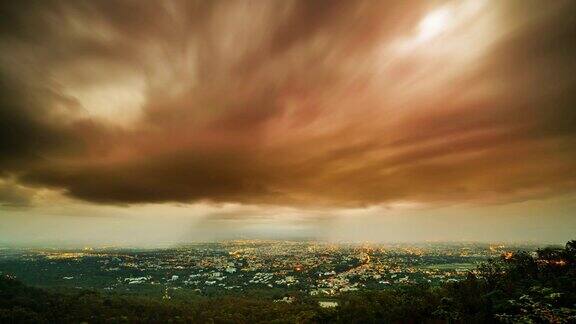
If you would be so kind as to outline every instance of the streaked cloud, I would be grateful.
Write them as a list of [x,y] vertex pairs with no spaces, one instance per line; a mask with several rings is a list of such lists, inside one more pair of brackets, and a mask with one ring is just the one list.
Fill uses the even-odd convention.
[[[296,208],[353,208],[385,204],[490,204],[554,197],[575,192],[576,184],[576,115],[572,105],[576,102],[574,3],[570,1],[433,1],[276,1],[237,2],[219,1],[48,1],[0,4],[5,17],[0,25],[0,177],[21,185],[61,191],[69,197],[98,204],[181,203],[209,202]],[[20,194],[7,190],[12,200]]]

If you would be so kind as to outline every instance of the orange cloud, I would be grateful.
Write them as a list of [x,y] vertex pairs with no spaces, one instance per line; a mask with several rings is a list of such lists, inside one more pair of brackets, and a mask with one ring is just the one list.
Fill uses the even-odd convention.
[[570,23],[574,5],[569,2],[519,4],[484,1],[432,3],[408,2],[311,2],[304,1],[248,3],[175,1],[154,3],[110,2],[66,3],[47,1],[36,4],[2,4],[11,18],[0,25],[0,139],[0,176],[16,177],[24,183],[63,189],[71,196],[98,203],[185,202],[202,201],[235,202],[255,204],[358,206],[398,201],[486,203],[537,198],[572,192],[576,189],[575,100],[574,31]]

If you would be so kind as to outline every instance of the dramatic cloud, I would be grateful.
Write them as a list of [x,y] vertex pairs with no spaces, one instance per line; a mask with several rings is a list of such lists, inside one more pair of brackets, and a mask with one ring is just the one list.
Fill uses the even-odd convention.
[[[1,179],[38,188],[57,188],[70,196],[91,202],[116,204],[178,201],[185,202],[205,201],[292,206],[362,206],[406,201],[420,203],[486,203],[516,201],[572,193],[576,188],[576,43],[576,4],[572,1],[190,1],[4,1],[0,6],[0,174]],[[18,197],[13,191],[1,188],[0,196]]]
[[0,206],[7,207],[15,207],[28,206],[34,193],[34,191],[23,187],[18,185],[11,181],[0,179]]

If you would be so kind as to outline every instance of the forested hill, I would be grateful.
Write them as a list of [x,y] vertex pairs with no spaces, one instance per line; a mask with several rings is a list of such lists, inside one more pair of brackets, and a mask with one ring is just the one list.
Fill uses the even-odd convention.
[[476,323],[495,322],[576,323],[576,241],[571,241],[562,249],[541,249],[534,255],[523,252],[508,253],[481,265],[475,273],[470,273],[466,279],[437,288],[420,285],[405,285],[392,290],[375,291],[344,295],[340,299],[340,306],[332,309],[321,308],[313,298],[299,297],[291,303],[278,302],[265,298],[228,296],[226,297],[163,301],[146,298],[103,294],[91,291],[53,292],[27,286],[7,274],[0,277],[0,323],[116,323],[139,322],[170,323],[354,323],[423,322],[438,323],[449,322]]

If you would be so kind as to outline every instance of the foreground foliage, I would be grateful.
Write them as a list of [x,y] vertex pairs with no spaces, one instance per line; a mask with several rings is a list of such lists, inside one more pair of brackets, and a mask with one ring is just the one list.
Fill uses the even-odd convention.
[[161,301],[138,297],[106,295],[87,290],[64,293],[51,292],[27,286],[9,276],[0,277],[0,323],[75,323],[79,322],[102,323],[149,322],[162,323],[371,323],[394,322],[454,322],[477,323],[494,322],[517,323],[567,323],[576,322],[576,241],[571,241],[562,249],[541,249],[534,256],[525,252],[508,253],[497,259],[491,260],[469,274],[465,280],[434,288],[423,285],[404,286],[391,290],[366,292],[344,295],[339,298],[340,306],[333,309],[321,309],[311,297],[301,296],[292,304],[277,302],[267,298],[229,296],[214,298],[203,298],[191,300]]

